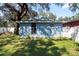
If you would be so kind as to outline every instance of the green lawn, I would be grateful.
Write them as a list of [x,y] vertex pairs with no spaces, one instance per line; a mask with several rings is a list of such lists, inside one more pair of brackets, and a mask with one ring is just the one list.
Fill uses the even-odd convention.
[[10,36],[6,36],[2,35],[4,36],[0,36],[0,55],[3,56],[12,56],[10,55],[15,56],[64,56],[62,55],[67,56],[79,56],[79,44],[74,42],[72,39],[66,38],[60,38],[62,39],[59,38],[55,39],[57,38],[53,39],[55,38],[48,39],[50,38],[36,38],[34,39],[30,37],[22,38],[19,36],[12,35]]

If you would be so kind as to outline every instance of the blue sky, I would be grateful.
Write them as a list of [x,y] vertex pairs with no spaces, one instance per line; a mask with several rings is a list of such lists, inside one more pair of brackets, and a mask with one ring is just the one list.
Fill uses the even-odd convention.
[[[54,4],[51,4],[50,7],[50,12],[52,12],[55,16],[56,14],[57,18],[62,17],[66,17],[64,16],[70,17],[76,14],[76,11],[74,14],[70,9],[69,11],[69,7],[67,3],[62,7],[58,6]],[[37,10],[39,8],[38,6]],[[35,8],[34,10],[36,10]]]
[[67,8],[70,6],[66,5],[62,7],[58,6],[52,4],[50,7],[50,11],[56,15],[58,17],[56,18],[63,16],[61,17],[69,16],[67,17],[72,16],[75,15]]

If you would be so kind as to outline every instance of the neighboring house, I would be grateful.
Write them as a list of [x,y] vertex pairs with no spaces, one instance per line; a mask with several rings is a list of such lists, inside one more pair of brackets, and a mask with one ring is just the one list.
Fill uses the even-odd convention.
[[79,20],[76,20],[72,21],[63,23],[63,36],[68,37],[75,39],[75,41],[79,41]]

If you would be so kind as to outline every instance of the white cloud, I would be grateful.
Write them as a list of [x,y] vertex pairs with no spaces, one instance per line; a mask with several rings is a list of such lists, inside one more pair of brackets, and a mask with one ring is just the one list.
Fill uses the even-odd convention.
[[70,5],[66,4],[61,8],[69,8],[69,6]]

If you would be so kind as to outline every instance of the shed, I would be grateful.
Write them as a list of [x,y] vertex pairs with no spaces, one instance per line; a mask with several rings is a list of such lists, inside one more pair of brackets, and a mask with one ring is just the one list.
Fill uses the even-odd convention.
[[79,20],[72,21],[66,22],[57,22],[50,20],[28,20],[26,21],[18,21],[19,25],[20,23],[19,30],[19,35],[23,36],[27,36],[30,35],[34,37],[57,37],[61,36],[62,37],[66,37],[71,38],[76,40],[74,41],[79,41]]
[[19,34],[23,36],[28,36],[29,35],[37,37],[56,37],[60,35],[62,31],[62,23],[60,22],[55,22],[51,20],[28,20],[26,21],[21,21],[17,22],[20,24],[19,30]]

